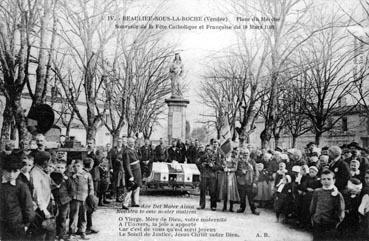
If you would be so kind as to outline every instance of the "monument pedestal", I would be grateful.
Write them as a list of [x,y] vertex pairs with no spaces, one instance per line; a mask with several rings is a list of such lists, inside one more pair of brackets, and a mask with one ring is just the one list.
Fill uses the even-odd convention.
[[184,99],[181,97],[172,97],[170,98],[165,100],[168,106],[168,142],[170,146],[172,139],[180,139],[184,142],[186,135],[186,109],[188,104],[190,103],[189,100]]

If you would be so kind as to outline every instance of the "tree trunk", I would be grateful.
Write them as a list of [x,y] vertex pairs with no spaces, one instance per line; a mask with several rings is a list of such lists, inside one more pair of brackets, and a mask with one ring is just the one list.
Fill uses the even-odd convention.
[[5,108],[3,114],[3,121],[1,131],[0,146],[1,150],[3,149],[5,144],[7,140],[10,140],[11,135],[10,137],[11,131],[10,133],[11,126],[13,119],[12,112],[10,104],[8,100],[6,100],[6,103]]
[[72,111],[71,114],[70,119],[68,121],[67,125],[65,125],[66,129],[66,134],[65,134],[68,138],[70,134],[70,132],[71,126],[74,119],[75,112],[73,108],[71,111]]
[[319,146],[320,144],[320,140],[322,133],[320,132],[316,132],[315,135],[315,140],[316,146]]
[[298,136],[292,135],[292,148],[295,148],[296,144],[296,143]]
[[111,131],[112,138],[113,136],[112,145],[115,146],[116,146],[119,138],[120,137],[120,133],[121,129],[117,129],[119,130],[116,130],[112,132]]
[[23,149],[24,147],[24,143],[27,141],[28,133],[26,126],[26,120],[25,116],[24,111],[21,104],[21,93],[19,94],[17,94],[16,98],[14,98],[12,105],[13,114],[15,119],[15,121],[18,132],[19,149]]
[[48,50],[47,41],[48,41],[47,34],[48,23],[50,22],[50,8],[49,1],[44,1],[43,8],[43,12],[41,17],[40,15],[40,44],[38,60],[38,65],[36,69],[36,83],[33,102],[31,107],[41,104],[45,103],[45,92],[46,94],[45,88],[47,88],[46,70],[47,58],[47,52],[53,49]]
[[276,119],[276,112],[277,96],[276,91],[277,93],[277,85],[278,73],[277,73],[273,71],[271,75],[271,83],[270,94],[268,102],[267,110],[267,114],[265,118],[265,127],[260,136],[261,137],[262,147],[263,149],[267,147],[272,136],[273,132],[273,126]]
[[65,136],[68,137],[70,136],[70,125],[68,125],[68,128],[67,126]]
[[15,141],[17,137],[17,129],[16,124],[13,120],[11,123],[10,134],[10,139]]
[[278,135],[274,137],[275,143],[275,148],[276,150],[278,146],[279,147],[280,136]]

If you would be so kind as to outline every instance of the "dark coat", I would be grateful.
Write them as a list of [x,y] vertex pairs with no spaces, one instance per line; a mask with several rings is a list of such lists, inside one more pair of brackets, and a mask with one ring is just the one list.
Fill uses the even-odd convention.
[[239,160],[237,163],[237,169],[236,171],[237,181],[239,185],[252,185],[252,184],[257,182],[258,178],[258,172],[254,166],[252,165],[251,160],[246,161],[246,160],[239,159]]
[[61,182],[60,186],[55,184],[55,182],[52,186],[52,192],[55,200],[58,205],[63,205],[68,203],[71,201],[72,191],[72,184],[70,180],[67,176],[64,176],[64,180]]
[[117,187],[125,186],[126,185],[125,178],[125,171],[123,165],[123,160],[125,157],[125,153],[126,147],[123,146],[119,151],[117,147],[115,147],[108,152],[108,156],[107,157],[109,161],[109,165],[112,167],[113,171],[113,184]]
[[154,158],[153,151],[151,147],[152,146],[142,146],[139,150],[139,157],[141,161],[148,161],[152,162]]
[[33,185],[30,180],[28,180],[26,176],[21,172],[17,178],[19,180],[26,184],[29,187],[30,193],[33,193]]
[[222,167],[217,164],[219,164],[212,156],[213,153],[209,152],[203,152],[198,160],[197,166],[198,166],[202,177],[211,178],[216,178],[217,174],[217,171],[222,169]]
[[123,158],[123,163],[125,174],[125,178],[127,184],[132,176],[134,178],[134,182],[140,187],[142,186],[142,177],[140,165],[140,162],[137,151],[135,149],[127,148],[125,152],[125,158]]
[[187,151],[186,147],[184,143],[180,143],[178,146],[179,150],[179,157],[177,161],[180,163],[184,163],[186,159],[186,155]]
[[[15,186],[8,183],[0,183],[0,221],[1,229],[4,230],[3,228],[10,229],[14,228],[15,229],[20,226],[25,226],[32,222],[35,216],[33,208],[32,198],[28,187],[21,181],[17,180]],[[6,224],[8,228],[4,227]]]
[[172,146],[168,148],[168,161],[171,162],[174,160],[180,162],[180,151],[178,147],[172,147]]
[[[152,163],[154,158],[153,151],[151,147],[152,146],[142,146],[139,150],[139,155],[141,168],[142,174],[143,177],[147,177],[150,175],[152,167]],[[148,162],[148,163],[145,162],[149,161]]]
[[341,193],[344,190],[350,177],[350,172],[349,167],[346,162],[340,159],[333,164],[334,165],[330,164],[329,167],[329,171],[330,169],[333,173],[334,171],[336,182],[335,180],[335,185]]
[[164,146],[160,145],[159,145],[155,147],[154,153],[154,157],[155,161],[161,162],[165,162],[167,158],[166,148]]
[[126,148],[121,148],[119,151],[117,147],[113,147],[108,153],[107,157],[109,161],[111,164],[113,171],[116,172],[120,171],[124,172],[123,166],[123,162],[124,150]]
[[195,146],[194,145],[190,145],[187,150],[186,155],[187,159],[187,163],[195,163],[197,156],[197,150]]

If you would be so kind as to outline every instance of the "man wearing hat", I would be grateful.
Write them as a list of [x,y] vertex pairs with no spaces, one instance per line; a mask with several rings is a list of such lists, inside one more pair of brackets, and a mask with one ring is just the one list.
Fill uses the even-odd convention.
[[247,196],[250,206],[252,213],[257,215],[261,214],[256,209],[254,202],[254,194],[252,189],[256,187],[256,183],[258,179],[258,172],[255,167],[251,164],[250,159],[250,151],[246,148],[241,148],[239,154],[239,160],[237,166],[236,176],[237,176],[238,187],[240,198],[240,203],[241,201],[240,207],[237,211],[237,213],[243,213],[246,208],[246,196]]
[[[131,201],[132,207],[139,207],[139,196],[140,188],[142,185],[142,175],[140,166],[140,162],[137,151],[135,148],[135,140],[131,137],[127,140],[128,147],[125,152],[123,160],[123,165],[125,173],[125,179],[128,191],[124,194],[122,208],[124,209],[128,209],[129,201]],[[132,200],[131,198],[132,195]]]
[[217,201],[217,170],[221,168],[216,161],[212,158],[213,152],[212,148],[208,145],[205,150],[203,146],[200,147],[199,156],[197,163],[201,174],[200,185],[200,205],[197,209],[204,209],[206,205],[206,193],[209,189],[210,201],[210,206],[211,210],[216,211]]
[[0,186],[0,237],[1,240],[26,240],[26,230],[34,218],[35,214],[33,208],[32,198],[29,190],[27,186],[17,178],[20,173],[20,169],[22,165],[19,157],[13,154],[6,156],[3,160],[3,174]]
[[350,179],[350,172],[349,167],[346,162],[343,161],[341,157],[342,151],[340,147],[336,146],[332,146],[328,149],[329,163],[329,170],[331,170],[334,174],[336,179],[335,184],[339,191],[342,192],[345,188],[349,179]]

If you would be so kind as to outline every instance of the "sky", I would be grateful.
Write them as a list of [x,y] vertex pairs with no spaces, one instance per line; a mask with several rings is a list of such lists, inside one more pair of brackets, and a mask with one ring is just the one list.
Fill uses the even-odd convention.
[[[190,123],[192,129],[197,126],[202,125],[197,122],[201,119],[200,115],[208,111],[201,101],[198,96],[198,92],[205,68],[213,55],[225,49],[234,42],[235,38],[234,32],[229,30],[176,30],[167,30],[164,39],[169,43],[176,43],[181,56],[185,71],[185,81],[188,86],[187,92],[183,95],[187,99],[191,101],[187,108],[187,119]],[[170,0],[165,2],[160,8],[159,16],[187,16],[220,17],[227,17],[222,13],[220,0]],[[157,139],[161,137],[166,137],[167,133],[167,109],[163,118],[160,122],[160,126],[156,127],[152,137],[153,139]],[[189,25],[200,25],[200,22],[186,22]],[[184,25],[185,22],[177,22],[176,24]],[[222,25],[222,22],[212,24],[218,25]],[[142,1],[143,6],[148,1]],[[149,1],[151,5],[153,1]],[[163,23],[167,25],[168,23]]]
[[[206,66],[210,64],[212,57],[221,52],[227,52],[236,41],[236,36],[233,30],[166,30],[165,40],[169,43],[176,43],[181,56],[185,71],[185,81],[189,86],[188,90],[183,96],[191,101],[187,108],[187,119],[190,123],[192,129],[201,125],[198,121],[202,119],[200,115],[209,111],[201,102],[198,96],[199,87],[206,70]],[[158,16],[187,16],[218,17],[230,17],[229,22],[234,19],[227,12],[227,6],[223,5],[226,3],[232,4],[232,1],[214,0],[173,0],[159,1],[141,0],[136,2],[140,7],[140,9],[147,8],[148,12],[156,10]],[[321,4],[318,11],[331,11],[333,2],[338,2],[341,8],[348,12],[352,12],[355,7],[354,1],[346,0],[329,1],[323,0],[315,0],[314,4]],[[167,133],[167,111],[159,126],[155,129],[152,138],[157,139],[161,137],[166,137]],[[221,25],[226,22],[185,22],[188,24],[195,25],[206,24]],[[127,15],[135,15],[135,9]],[[181,25],[186,23],[176,22]],[[243,17],[252,17],[250,16],[240,16]],[[255,12],[255,16],[259,15]]]

